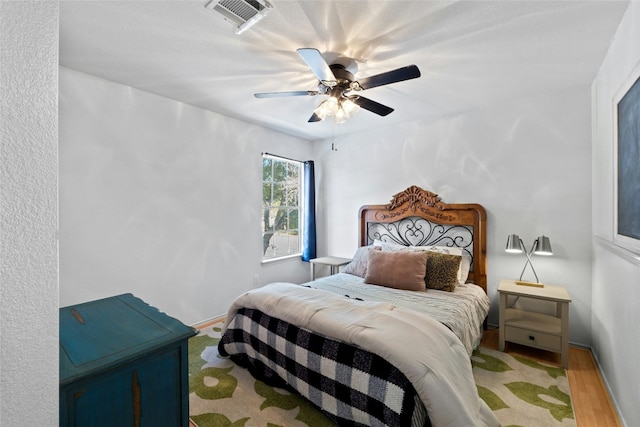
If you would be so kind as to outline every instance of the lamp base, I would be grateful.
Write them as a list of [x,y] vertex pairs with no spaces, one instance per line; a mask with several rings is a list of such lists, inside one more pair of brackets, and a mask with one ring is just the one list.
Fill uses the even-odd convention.
[[518,285],[536,287],[540,287],[540,288],[544,287],[544,284],[536,282],[525,281],[519,280],[515,280],[515,283]]

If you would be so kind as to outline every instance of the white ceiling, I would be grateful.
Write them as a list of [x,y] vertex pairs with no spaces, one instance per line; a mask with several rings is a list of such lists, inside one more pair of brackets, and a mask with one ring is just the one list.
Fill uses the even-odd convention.
[[[629,1],[364,1],[296,1],[270,0],[274,7],[264,19],[242,34],[233,34],[234,26],[212,10],[204,7],[205,1],[62,1],[60,5],[60,64],[64,66],[236,118],[311,140],[317,140],[417,119],[429,121],[494,103],[591,84]],[[254,92],[263,92],[317,89],[317,79],[295,51],[300,47],[318,48],[329,62],[339,56],[354,58],[358,64],[357,79],[415,63],[422,72],[421,78],[366,90],[362,95],[396,109],[389,116],[381,117],[365,110],[360,111],[346,123],[336,125],[331,118],[319,123],[306,123],[321,97],[302,97],[255,99]]]

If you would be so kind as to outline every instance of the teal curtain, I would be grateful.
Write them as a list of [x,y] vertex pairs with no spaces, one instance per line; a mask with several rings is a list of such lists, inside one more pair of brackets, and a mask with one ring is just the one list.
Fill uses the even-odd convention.
[[316,228],[315,205],[315,188],[314,165],[314,161],[304,161],[304,173],[303,218],[303,235],[302,260],[307,262],[311,259],[316,258]]

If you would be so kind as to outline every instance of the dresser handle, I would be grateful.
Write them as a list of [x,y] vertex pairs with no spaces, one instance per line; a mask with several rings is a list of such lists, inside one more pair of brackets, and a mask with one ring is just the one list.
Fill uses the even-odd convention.
[[535,341],[535,336],[530,335],[529,338],[529,340],[534,341]]
[[134,370],[132,380],[132,391],[133,403],[134,427],[140,427],[141,409],[141,389],[140,384],[138,380],[137,371]]

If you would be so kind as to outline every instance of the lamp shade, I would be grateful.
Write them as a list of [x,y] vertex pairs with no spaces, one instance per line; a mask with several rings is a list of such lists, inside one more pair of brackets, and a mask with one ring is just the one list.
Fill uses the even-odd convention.
[[512,234],[508,236],[507,244],[505,250],[506,252],[513,253],[519,253],[523,252],[522,242],[518,235],[514,234]]
[[543,235],[544,236],[539,236],[536,240],[535,248],[533,253],[537,255],[541,255],[550,256],[554,254],[551,247],[549,238]]

